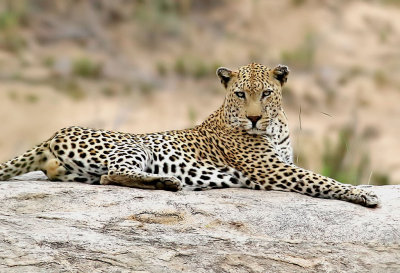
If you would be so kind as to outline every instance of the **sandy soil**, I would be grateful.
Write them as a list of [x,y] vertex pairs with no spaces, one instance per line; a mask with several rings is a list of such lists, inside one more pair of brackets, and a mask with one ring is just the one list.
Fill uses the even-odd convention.
[[[52,135],[57,129],[71,125],[78,125],[131,132],[149,132],[190,127],[200,122],[223,102],[224,93],[213,72],[217,64],[233,68],[255,61],[269,65],[285,63],[290,66],[291,72],[285,91],[285,108],[289,117],[295,150],[308,160],[303,165],[319,172],[326,139],[336,140],[341,129],[350,124],[357,133],[354,146],[349,144],[349,156],[366,152],[370,159],[369,173],[382,173],[388,175],[392,183],[400,183],[400,143],[397,137],[400,133],[400,82],[399,78],[400,10],[398,5],[359,1],[219,1],[199,7],[181,8],[178,15],[167,10],[164,14],[151,7],[131,3],[99,1],[108,7],[98,10],[94,9],[87,0],[72,6],[48,3],[41,10],[27,11],[28,23],[11,30],[24,38],[26,45],[17,52],[5,48],[0,38],[0,119],[2,126],[0,133],[0,161],[9,159]],[[101,73],[95,77],[87,77],[73,73],[74,60],[85,58],[101,65]],[[186,65],[183,72],[178,68],[181,61]],[[0,12],[6,9],[0,4]]]

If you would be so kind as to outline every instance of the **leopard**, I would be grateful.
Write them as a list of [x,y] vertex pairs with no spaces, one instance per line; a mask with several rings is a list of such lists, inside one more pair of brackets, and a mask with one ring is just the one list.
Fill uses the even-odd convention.
[[256,190],[272,190],[298,193],[313,197],[341,200],[369,207],[378,207],[381,201],[374,192],[361,187],[342,183],[293,164],[293,152],[290,142],[288,121],[282,106],[282,90],[288,79],[289,69],[284,65],[278,65],[272,68],[256,63],[252,63],[233,70],[223,67],[218,68],[216,73],[225,91],[225,97],[221,106],[200,124],[192,128],[155,133],[137,134],[73,126],[61,129],[49,138],[32,149],[0,165],[0,181],[8,181],[13,177],[33,171],[42,171],[50,181],[71,182],[78,182],[101,185],[116,185],[143,189],[176,191],[183,190],[201,190],[225,188],[246,188]]

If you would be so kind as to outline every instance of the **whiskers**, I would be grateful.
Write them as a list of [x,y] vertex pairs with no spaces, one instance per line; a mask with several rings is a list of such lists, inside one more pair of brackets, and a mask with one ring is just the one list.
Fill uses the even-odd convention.
[[271,124],[271,120],[266,118],[262,118],[262,119],[258,121],[257,126],[257,128],[264,131],[267,130],[268,126],[269,128]]
[[230,122],[230,125],[234,127],[244,127],[242,126],[243,122],[242,119],[236,118],[232,118]]

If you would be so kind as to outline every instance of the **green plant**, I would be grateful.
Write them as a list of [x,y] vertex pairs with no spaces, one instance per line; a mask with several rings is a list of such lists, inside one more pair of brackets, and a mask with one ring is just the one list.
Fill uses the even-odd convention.
[[27,24],[27,18],[29,8],[28,6],[29,0],[3,0],[2,3],[0,13],[0,31],[7,31],[9,30],[14,31],[20,27]]
[[196,60],[194,64],[193,63],[193,68],[192,73],[194,77],[200,79],[198,78],[203,78],[209,75],[210,73],[210,71],[207,65],[201,60]]
[[97,63],[86,57],[82,57],[75,60],[74,60],[73,64],[73,68],[72,70],[74,75],[82,77],[91,78],[96,78],[101,75],[102,65],[99,63]]
[[0,47],[12,52],[17,52],[21,50],[27,44],[20,32],[21,27],[26,18],[26,11],[25,2],[17,1],[10,1],[3,3],[5,9],[0,12]]
[[140,82],[139,83],[139,88],[140,92],[144,95],[148,95],[152,94],[155,89],[155,87],[153,83],[152,82],[142,81]]
[[20,18],[19,14],[11,11],[4,11],[0,13],[0,30],[2,31],[11,30],[15,30],[15,28],[19,27],[20,23]]
[[117,90],[116,89],[109,86],[105,87],[101,90],[102,95],[106,96],[107,97],[113,97],[117,94]]
[[376,70],[373,75],[373,77],[375,84],[379,87],[381,87],[386,86],[389,82],[388,78],[386,74],[386,73],[381,70]]
[[400,0],[381,0],[382,3],[385,4],[389,5],[400,6]]
[[291,4],[296,7],[298,7],[306,3],[307,0],[291,0]]
[[383,27],[378,31],[379,38],[382,43],[386,43],[388,39],[388,38],[393,31],[392,32],[392,27],[389,25],[387,25]]
[[361,141],[355,134],[355,128],[350,126],[346,126],[339,131],[337,143],[333,144],[329,139],[325,139],[325,145],[322,157],[322,167],[321,174],[342,182],[345,183],[356,184],[354,185],[365,183],[366,174],[367,174],[369,166],[369,155],[358,146],[355,144]]
[[126,95],[130,95],[132,93],[133,89],[131,84],[127,83],[126,82],[123,86],[122,91],[123,89],[123,94]]
[[208,62],[204,62],[202,59],[189,55],[181,56],[177,58],[174,65],[174,69],[175,73],[181,76],[191,76],[196,79],[200,79],[211,76],[214,76],[217,68],[221,66],[219,62],[215,62],[211,63],[211,66]]
[[53,56],[49,56],[45,57],[42,61],[43,65],[47,67],[53,67],[55,62],[55,60]]
[[138,40],[144,42],[147,46],[154,47],[162,44],[161,41],[167,37],[179,37],[182,31],[184,25],[181,18],[184,13],[182,8],[181,1],[167,0],[156,0],[152,1],[140,1],[135,5],[134,14],[134,19],[140,22],[141,28],[139,35],[143,36]]
[[84,99],[86,97],[86,93],[82,89],[79,83],[76,81],[72,79],[58,79],[54,84],[56,89],[70,98],[77,101]]
[[376,172],[371,175],[371,180],[374,185],[386,185],[390,184],[390,179],[388,175],[383,173],[377,172]]
[[157,62],[156,67],[157,71],[160,76],[165,76],[167,74],[168,70],[166,65],[164,64],[166,63],[161,62]]
[[71,98],[75,100],[81,100],[85,98],[86,97],[86,93],[85,93],[77,82],[73,81],[68,81],[65,91],[67,95]]
[[183,57],[178,57],[175,62],[174,67],[174,69],[175,73],[181,76],[184,76],[188,74],[188,73],[185,62]]
[[35,103],[39,101],[39,96],[35,95],[37,94],[30,93],[28,94],[26,94],[25,99],[28,103]]
[[11,52],[17,53],[26,46],[26,42],[25,39],[16,32],[5,31],[0,34],[0,48],[3,48]]
[[[370,164],[370,156],[364,145],[366,141],[371,137],[365,132],[356,134],[357,129],[354,122],[354,125],[348,125],[341,128],[338,133],[337,137],[334,141],[327,137],[325,138],[321,158],[318,158],[318,162],[322,162],[321,168],[318,172],[325,176],[330,177],[338,181],[355,185],[362,184],[385,185],[390,183],[390,179],[388,175],[378,172],[372,172]],[[311,159],[310,154],[305,151],[302,145],[298,145],[299,137],[298,135],[293,145],[294,149],[294,164],[308,168],[309,159]],[[313,150],[312,155],[315,154]]]

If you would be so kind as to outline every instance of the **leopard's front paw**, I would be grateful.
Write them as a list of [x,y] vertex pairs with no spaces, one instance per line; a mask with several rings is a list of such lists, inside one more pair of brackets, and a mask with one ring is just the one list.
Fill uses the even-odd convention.
[[355,201],[359,204],[367,207],[371,207],[371,208],[379,206],[380,202],[380,200],[378,196],[374,193],[373,192],[358,188],[356,188],[352,190],[352,195],[353,193],[356,198]]
[[102,175],[100,180],[100,184],[103,185],[108,185],[112,184],[112,182],[108,175]]
[[178,178],[174,177],[163,177],[165,178],[161,178],[156,184],[156,188],[159,189],[171,191],[178,191],[182,189],[182,184],[180,180]]
[[365,191],[365,193],[361,196],[363,200],[363,205],[367,207],[375,207],[379,206],[380,202],[380,200],[378,196],[374,193],[369,191]]

